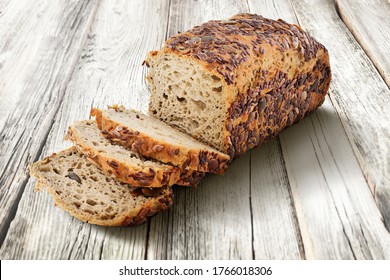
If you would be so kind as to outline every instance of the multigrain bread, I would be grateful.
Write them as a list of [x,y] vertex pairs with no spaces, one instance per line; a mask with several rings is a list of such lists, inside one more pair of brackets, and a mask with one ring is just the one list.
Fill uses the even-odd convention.
[[233,158],[263,142],[303,118],[322,104],[329,87],[331,76],[328,51],[298,26],[289,24],[282,20],[273,20],[250,14],[239,14],[227,20],[216,20],[207,22],[188,31],[174,36],[167,40],[162,50],[150,52],[144,62],[149,69],[147,78],[151,91],[149,110],[150,114],[229,155]]
[[221,174],[226,170],[230,159],[228,155],[222,153],[200,142],[157,119],[133,110],[127,110],[122,106],[115,106],[105,110],[93,108],[90,115],[95,116],[97,124],[107,138],[128,148],[144,156],[156,159],[162,162],[172,164],[179,167],[184,170],[193,170],[212,173]]
[[136,187],[156,187],[171,186],[175,184],[187,186],[190,185],[195,187],[204,176],[204,173],[196,171],[188,170],[182,171],[180,168],[151,159],[147,159],[135,152],[131,151],[120,145],[116,145],[112,143],[106,138],[102,134],[93,120],[86,120],[84,121],[77,121],[70,125],[68,131],[66,138],[73,141],[78,151],[86,156],[88,160],[99,167],[105,174],[118,180]]
[[173,193],[170,187],[159,188],[145,193],[141,191],[145,188],[135,188],[130,185],[122,183],[108,177],[94,165],[89,162],[83,155],[79,154],[76,148],[73,147],[55,154],[33,164],[30,171],[32,176],[39,178],[34,190],[39,191],[45,187],[49,193],[53,196],[55,203],[60,207],[75,217],[82,221],[103,226],[116,226],[137,225],[144,222],[147,218],[157,213],[170,207],[172,203]]

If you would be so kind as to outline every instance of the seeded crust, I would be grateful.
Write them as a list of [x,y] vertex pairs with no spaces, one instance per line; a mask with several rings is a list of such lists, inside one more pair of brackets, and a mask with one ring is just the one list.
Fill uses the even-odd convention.
[[[152,117],[143,114],[134,110],[127,110],[122,106],[112,106],[107,110],[103,110],[95,108],[91,109],[91,116],[95,116],[98,127],[102,130],[103,135],[111,140],[124,146],[144,156],[177,166],[183,170],[192,170],[218,174],[222,174],[228,166],[230,160],[229,156],[209,147],[185,134]],[[133,128],[135,122],[143,122],[146,126],[137,130]],[[168,135],[177,135],[178,138],[183,139],[183,143],[174,138]],[[159,132],[164,133],[169,136],[161,136]],[[192,145],[182,144],[186,141]],[[121,120],[122,116],[126,119]]]
[[[252,14],[239,14],[227,20],[213,20],[174,36],[167,40],[162,50],[150,52],[144,62],[149,69],[147,78],[152,94],[148,113],[169,124],[178,126],[181,130],[233,157],[237,156],[278,134],[284,129],[299,121],[322,104],[328,91],[331,78],[329,58],[327,49],[296,25],[289,24],[280,19],[276,21]],[[179,96],[175,81],[167,82],[168,69],[175,64],[180,66],[172,73],[180,77],[180,71],[187,65],[195,65],[198,69],[194,74],[200,69],[206,73],[205,79],[215,80],[218,87],[204,93],[212,97],[221,96],[216,100],[222,100],[220,104],[216,104],[213,108],[220,110],[221,120],[207,127],[191,128],[191,123],[199,123],[198,115],[208,116],[209,108],[194,115],[192,110],[183,110],[183,96]],[[192,76],[182,81],[181,85],[191,85]],[[185,89],[187,99],[197,94]],[[200,101],[209,107],[208,98]],[[172,108],[166,105],[166,99],[170,100]],[[171,98],[175,94],[178,100]]]
[[102,135],[94,120],[75,121],[68,129],[67,138],[73,141],[78,151],[84,155],[89,161],[99,167],[106,175],[116,179],[124,183],[130,184],[135,187],[144,187],[159,188],[176,184],[184,186],[196,186],[204,176],[204,174],[196,171],[186,171],[182,172],[180,168],[153,160],[147,159],[136,153],[128,150],[122,146],[113,144]]
[[74,146],[68,149],[52,155],[44,159],[33,164],[30,169],[31,176],[37,177],[38,181],[35,186],[35,191],[39,191],[46,187],[46,189],[53,197],[56,205],[60,207],[81,221],[102,226],[131,226],[138,225],[146,221],[148,217],[152,216],[161,211],[168,209],[172,204],[173,193],[170,187],[156,189],[136,188],[130,185],[121,183],[113,179],[108,177],[79,153]]

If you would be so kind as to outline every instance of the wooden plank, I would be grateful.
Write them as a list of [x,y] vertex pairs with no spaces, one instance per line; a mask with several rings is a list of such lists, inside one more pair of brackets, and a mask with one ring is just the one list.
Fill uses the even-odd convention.
[[388,86],[390,86],[390,44],[389,40],[390,28],[390,2],[387,0],[379,0],[369,1],[365,0],[361,1],[343,0],[336,0],[337,9],[341,18],[372,61],[384,79]]
[[333,1],[293,1],[294,7],[301,25],[314,35],[317,39],[326,45],[330,52],[333,77],[332,87],[330,93],[331,100],[338,113],[363,172],[380,208],[386,227],[390,230],[390,164],[390,122],[387,105],[390,104],[390,91],[386,84],[376,70],[372,63],[338,16]]
[[[175,190],[175,203],[171,211],[152,220],[150,228],[150,235],[147,254],[147,259],[234,259],[301,258],[302,254],[299,249],[299,239],[294,222],[285,171],[277,140],[273,141],[264,148],[252,152],[252,162],[250,153],[243,157],[236,160],[223,177],[208,175],[203,182],[196,190],[181,188]],[[208,20],[227,18],[237,13],[248,11],[248,7],[240,2],[234,1],[221,2],[217,1],[198,1],[194,2],[178,1],[172,1],[171,8],[168,34],[172,35]],[[268,211],[264,211],[264,205],[269,206]],[[213,9],[203,9],[207,5]],[[269,162],[262,160],[263,155]],[[253,178],[249,177],[251,169]]]
[[296,23],[296,18],[291,2],[287,1],[269,0],[262,1],[261,3],[255,0],[248,0],[248,4],[250,8],[250,12],[258,14],[264,17],[269,18],[276,20],[280,18],[290,23]]
[[253,228],[253,241],[254,255],[255,259],[298,259],[305,258],[301,235],[292,199],[290,193],[290,189],[289,182],[281,151],[279,139],[277,138],[262,146],[251,151],[251,197]]
[[[91,106],[103,107],[109,104],[118,103],[138,108],[145,104],[141,95],[145,94],[146,88],[143,82],[144,69],[141,64],[147,51],[156,48],[162,44],[166,33],[166,25],[168,14],[168,1],[139,0],[135,1],[124,1],[102,1],[97,12],[84,49],[80,56],[67,88],[66,92],[43,151],[41,157],[70,145],[64,142],[63,137],[67,127],[74,120],[88,118]],[[36,180],[30,179],[22,196],[15,219],[12,223],[0,252],[1,258],[36,259],[144,259],[147,233],[147,224],[134,228],[105,228],[86,224],[72,218],[65,212],[54,207],[51,197],[47,193],[36,194],[31,191]]]
[[[12,1],[2,3],[0,22],[0,62],[0,95],[2,99],[0,106],[0,129],[2,130],[10,118],[17,119],[12,114],[17,106],[21,111],[27,108],[20,106],[26,103],[26,98],[33,97],[37,99],[35,94],[39,89],[42,93],[46,87],[43,77],[47,79],[53,79],[60,74],[57,68],[62,63],[68,63],[71,69],[74,65],[75,61],[71,59],[66,61],[63,57],[67,51],[80,50],[80,43],[74,47],[69,42],[83,42],[84,37],[80,37],[80,28],[90,24],[89,14],[93,13],[96,1],[88,1],[82,5],[76,1],[70,1],[57,6],[43,0],[37,1],[22,0],[18,2]],[[80,17],[87,16],[87,21]]]
[[331,102],[327,99],[324,105],[301,123],[282,133],[281,138],[282,147],[298,217],[307,259],[388,259],[390,255],[390,236],[383,224],[380,214],[368,187],[344,130]]
[[228,172],[224,176],[208,175],[196,189],[186,188],[176,188],[175,193],[174,207],[167,213],[156,218],[151,221],[150,235],[147,256],[150,259],[252,259],[252,253],[251,214],[249,204],[249,187],[250,183],[249,172],[249,153],[233,163]]
[[63,1],[55,5],[48,1],[12,1],[3,7],[0,19],[0,112],[0,187],[0,244],[2,243],[9,225],[15,214],[18,202],[28,179],[28,167],[31,161],[37,158],[42,148],[42,143],[46,138],[54,117],[64,94],[65,88],[84,43],[86,35],[92,21],[97,3],[96,1]]
[[[324,105],[317,111],[297,125],[288,129],[281,135],[280,139],[299,223],[300,229],[303,239],[306,257],[312,259],[356,259],[385,258],[389,256],[389,236],[384,227],[364,177],[359,166],[340,120],[328,99]],[[288,19],[292,23],[296,22],[290,1],[266,1],[259,4],[254,1],[250,1],[251,11],[258,12],[268,5],[277,8],[263,14],[267,17]],[[304,13],[310,13],[310,5]],[[336,37],[328,31],[330,37]],[[274,13],[282,10],[281,14]],[[324,44],[328,47],[326,40]]]

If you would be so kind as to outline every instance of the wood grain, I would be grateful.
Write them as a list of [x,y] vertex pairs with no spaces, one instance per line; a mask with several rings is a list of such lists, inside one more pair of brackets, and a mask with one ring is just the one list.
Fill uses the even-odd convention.
[[13,1],[2,7],[0,21],[0,137],[1,141],[0,154],[0,243],[2,243],[9,225],[14,216],[21,195],[26,185],[28,177],[28,165],[39,156],[44,143],[64,94],[65,88],[83,45],[97,5],[97,1],[62,1],[55,5],[48,1]]
[[260,2],[255,0],[248,0],[248,4],[250,8],[250,12],[258,14],[264,17],[269,18],[276,20],[280,18],[290,23],[296,23],[296,17],[292,5],[291,1],[283,0],[285,1],[271,0],[265,0]]
[[390,236],[383,224],[380,214],[351,147],[341,123],[328,98],[324,105],[304,121],[281,134],[282,149],[291,186],[305,249],[306,257],[310,259],[385,259],[390,258]]
[[390,2],[387,0],[379,0],[369,1],[365,0],[361,1],[343,0],[336,0],[337,9],[341,18],[364,50],[373,62],[387,84],[390,88],[390,44],[389,40],[390,28]]
[[293,1],[294,7],[301,25],[310,32],[329,49],[333,74],[333,80],[330,95],[332,103],[338,113],[363,172],[380,208],[386,226],[390,230],[390,164],[390,120],[388,116],[388,109],[386,104],[390,104],[390,91],[386,84],[376,70],[372,63],[338,16],[333,1]]
[[[119,103],[133,107],[140,108],[142,104],[146,89],[143,79],[144,69],[141,65],[147,51],[159,47],[165,38],[166,26],[161,22],[167,22],[168,12],[168,1],[101,1],[85,45],[69,82],[61,105],[40,158],[50,153],[71,145],[63,140],[63,136],[69,124],[74,120],[88,118],[91,106],[104,107],[109,104]],[[0,252],[1,258],[36,259],[144,259],[147,233],[147,224],[134,228],[104,228],[83,223],[70,217],[68,213],[54,207],[51,197],[47,193],[35,194],[32,190],[35,179],[30,179],[23,194],[15,219],[12,223]]]
[[[359,165],[350,146],[339,116],[327,98],[324,105],[317,111],[298,124],[288,129],[280,135],[280,139],[294,203],[296,209],[306,257],[310,259],[360,259],[383,258],[388,257],[390,247],[386,246],[382,251],[381,244],[389,243],[389,236],[384,227],[381,218]],[[260,12],[264,6],[269,6],[274,8],[264,14],[268,17],[289,19],[291,23],[297,23],[291,1],[265,1],[260,5],[255,1],[249,1],[251,11]],[[327,42],[320,41],[327,47]],[[377,228],[372,233],[370,228]],[[310,7],[304,13],[309,13]],[[324,9],[321,13],[328,12]]]
[[281,151],[279,139],[277,138],[251,151],[250,178],[251,176],[251,191],[250,198],[252,209],[254,259],[305,259],[305,254],[301,235],[298,224],[293,201],[290,192],[290,185]]
[[[224,176],[208,175],[196,189],[188,188],[176,188],[175,195],[174,207],[169,212],[159,216],[151,221],[150,235],[147,255],[148,259],[217,259],[252,259],[251,217],[249,203],[249,186],[250,182],[248,170],[249,166],[249,153],[233,163],[228,172]],[[246,168],[245,173],[242,168]]]

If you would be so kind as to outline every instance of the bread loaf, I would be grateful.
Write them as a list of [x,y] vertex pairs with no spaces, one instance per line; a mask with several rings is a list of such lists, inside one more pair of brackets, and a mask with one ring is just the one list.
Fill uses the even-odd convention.
[[120,145],[115,145],[103,136],[93,120],[86,120],[84,121],[77,121],[70,125],[67,134],[67,138],[73,141],[78,151],[87,157],[90,162],[98,166],[106,175],[114,178],[124,183],[128,183],[135,187],[148,187],[159,188],[163,186],[171,186],[175,184],[187,186],[190,185],[195,187],[204,176],[204,173],[191,170],[186,170],[182,171],[180,168],[151,159],[147,159],[135,152],[129,150]]
[[207,22],[188,31],[174,36],[167,40],[162,50],[150,52],[144,62],[149,68],[147,78],[151,91],[150,114],[229,155],[233,158],[243,153],[275,135],[285,128],[300,120],[322,104],[329,87],[331,76],[328,51],[298,26],[289,24],[282,20],[273,20],[250,14],[239,14],[227,20],[216,20]]
[[99,169],[88,161],[85,157],[78,153],[75,147],[57,153],[33,164],[30,169],[31,175],[39,179],[34,189],[39,192],[44,186],[53,197],[57,205],[82,221],[103,226],[117,226],[136,225],[145,221],[148,217],[168,208],[172,203],[173,193],[170,187],[159,188],[143,192],[144,188],[136,188],[130,185],[121,183],[113,179],[108,177]]
[[179,167],[183,170],[193,170],[219,174],[223,173],[226,169],[230,160],[229,156],[220,152],[215,149],[204,144],[153,117],[141,113],[134,110],[127,110],[123,107],[115,106],[107,110],[103,110],[95,108],[91,110],[91,115],[96,117],[96,121],[103,134],[111,140],[124,146],[144,156],[156,159],[162,162],[172,164]]

